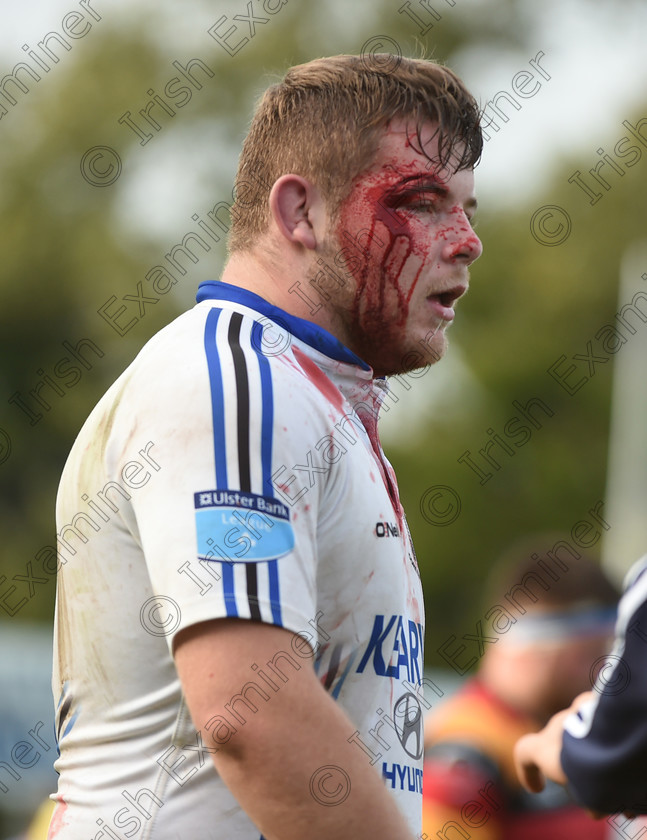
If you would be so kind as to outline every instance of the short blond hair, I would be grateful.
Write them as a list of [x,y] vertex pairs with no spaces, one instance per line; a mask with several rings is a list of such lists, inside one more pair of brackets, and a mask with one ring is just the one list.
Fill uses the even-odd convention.
[[432,61],[382,54],[367,56],[342,55],[318,59],[289,69],[283,80],[267,89],[259,101],[242,148],[235,184],[235,198],[228,247],[230,252],[251,249],[269,224],[268,196],[273,184],[282,174],[295,173],[318,185],[334,216],[349,191],[354,177],[368,167],[374,158],[385,126],[396,117],[414,120],[419,139],[423,122],[436,123],[440,164],[445,167],[451,158],[455,169],[473,168],[479,160],[483,144],[478,105],[459,78],[448,68]]

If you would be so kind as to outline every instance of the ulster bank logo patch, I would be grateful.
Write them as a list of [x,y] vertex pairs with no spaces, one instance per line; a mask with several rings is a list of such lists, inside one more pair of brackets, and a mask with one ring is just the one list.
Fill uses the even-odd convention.
[[239,491],[213,490],[194,493],[198,551],[199,558],[209,561],[250,562],[255,563],[279,558],[292,550],[294,546],[294,533],[289,520],[289,508],[277,499]]

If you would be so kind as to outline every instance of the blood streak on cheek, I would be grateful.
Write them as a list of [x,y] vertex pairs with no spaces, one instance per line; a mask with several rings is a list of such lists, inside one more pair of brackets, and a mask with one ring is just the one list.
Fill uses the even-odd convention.
[[[393,172],[388,166],[388,178],[384,172],[374,173],[359,180],[342,210],[338,235],[342,243],[349,235],[361,252],[361,259],[349,267],[355,278],[357,285],[353,309],[353,320],[360,326],[365,336],[371,334],[373,338],[385,338],[385,334],[405,324],[409,311],[409,303],[429,253],[429,245],[415,229],[415,219],[404,209],[399,212],[387,204],[387,198],[393,178]],[[403,273],[410,263],[411,255],[415,255],[416,272],[409,281]]]

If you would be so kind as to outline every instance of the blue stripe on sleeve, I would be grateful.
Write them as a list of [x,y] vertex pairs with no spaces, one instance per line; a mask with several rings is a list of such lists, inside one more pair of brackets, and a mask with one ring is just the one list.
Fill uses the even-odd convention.
[[268,562],[270,596],[273,620],[276,625],[282,626],[282,618],[280,600],[280,596],[278,570],[278,561],[275,559]]
[[[261,449],[263,494],[271,498],[275,498],[271,475],[272,457],[272,442],[274,417],[273,412],[273,390],[269,362],[260,349],[262,345],[262,325],[258,322],[254,322],[252,329],[251,343],[255,351],[258,360],[261,384],[262,415],[261,426]],[[278,567],[277,560],[268,561],[268,569],[271,605],[273,621],[277,626],[283,626],[281,609]]]
[[349,656],[347,664],[341,677],[339,678],[335,687],[331,693],[331,696],[336,700],[338,697],[344,682],[349,673],[358,653],[358,649],[354,649]]
[[[216,482],[216,489],[227,489],[227,454],[226,449],[224,393],[221,366],[216,340],[216,330],[221,310],[214,308],[208,313],[205,325],[204,343],[209,375],[211,396]],[[221,562],[224,600],[228,617],[238,617],[234,586],[234,570],[232,564],[227,562]]]
[[215,466],[216,474],[216,489],[227,489],[227,466],[224,415],[225,417],[223,385],[220,360],[216,343],[216,329],[221,310],[215,308],[210,310],[206,320],[205,328],[204,343],[208,367],[211,392]]
[[258,322],[254,322],[252,329],[252,347],[256,349],[256,355],[258,359],[261,384],[262,406],[261,451],[263,488],[262,494],[274,498],[274,489],[271,478],[272,450],[273,422],[273,394],[271,373],[268,360],[258,348],[262,347],[262,336],[263,326]]
[[234,565],[226,561],[221,563],[225,604],[227,613],[227,617],[238,617],[238,612],[235,598],[234,587]]

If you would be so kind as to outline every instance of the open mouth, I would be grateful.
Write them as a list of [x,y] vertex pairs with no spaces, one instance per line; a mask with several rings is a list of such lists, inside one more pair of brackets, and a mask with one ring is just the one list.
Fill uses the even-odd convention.
[[466,286],[462,285],[458,285],[445,291],[430,295],[427,297],[438,316],[446,320],[453,320],[455,315],[454,304],[466,291]]

